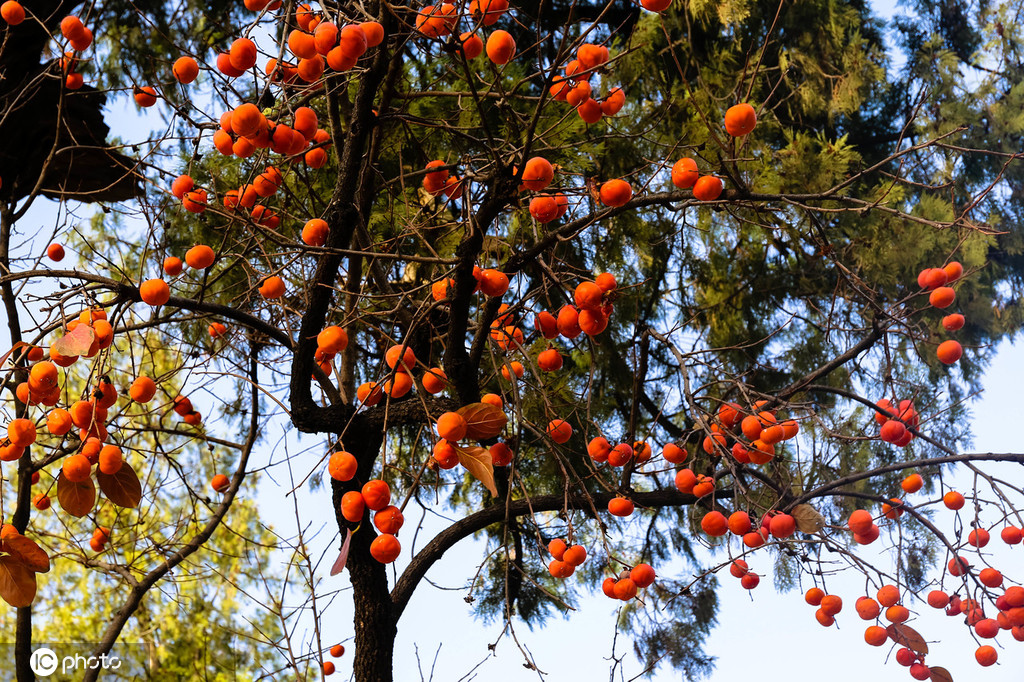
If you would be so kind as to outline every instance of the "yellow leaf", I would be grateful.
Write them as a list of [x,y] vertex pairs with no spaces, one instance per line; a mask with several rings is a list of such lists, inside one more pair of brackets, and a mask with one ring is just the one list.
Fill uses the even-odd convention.
[[497,497],[497,491],[494,478],[492,459],[489,450],[478,446],[469,446],[465,447],[455,446],[456,451],[461,464],[490,491],[491,495]]

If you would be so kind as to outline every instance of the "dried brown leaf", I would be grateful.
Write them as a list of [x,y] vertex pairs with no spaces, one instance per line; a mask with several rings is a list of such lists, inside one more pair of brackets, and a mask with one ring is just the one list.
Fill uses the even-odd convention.
[[58,501],[64,511],[76,517],[83,517],[91,511],[95,503],[96,495],[96,490],[91,478],[79,483],[73,483],[64,477],[63,471],[58,475],[57,486],[57,495]]
[[466,438],[477,440],[493,438],[499,435],[507,422],[507,418],[501,408],[487,403],[473,403],[460,408],[457,412],[466,420],[467,426]]
[[932,682],[953,682],[953,679],[950,673],[944,668],[940,666],[930,666],[930,678]]
[[481,481],[493,496],[497,497],[497,491],[495,483],[492,460],[489,450],[478,446],[470,446],[466,447],[456,446],[456,449],[460,463],[476,478]]
[[25,607],[31,605],[36,593],[36,581],[35,574],[24,564],[12,556],[2,556],[0,560],[0,597],[12,607]]
[[920,634],[911,627],[901,624],[893,624],[887,626],[887,631],[891,639],[898,644],[906,647],[919,654],[924,655],[928,653],[928,645]]
[[808,504],[799,504],[792,511],[792,515],[796,522],[796,526],[799,531],[808,534],[817,532],[826,525],[826,520],[815,508]]
[[134,508],[138,506],[142,496],[141,485],[137,475],[129,464],[124,463],[116,474],[111,475],[98,472],[97,478],[100,488],[106,497],[114,504],[124,508]]

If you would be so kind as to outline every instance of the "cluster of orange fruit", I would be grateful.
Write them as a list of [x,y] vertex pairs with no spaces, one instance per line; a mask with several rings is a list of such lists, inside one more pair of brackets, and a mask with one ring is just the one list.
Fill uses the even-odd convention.
[[912,430],[918,428],[920,421],[920,416],[911,400],[903,400],[899,402],[898,408],[888,399],[883,398],[876,402],[876,406],[884,411],[875,411],[874,418],[876,423],[880,425],[879,438],[884,441],[903,448],[910,443],[914,437]]
[[[499,66],[504,65],[511,61],[516,53],[517,47],[514,39],[510,33],[498,28],[488,35],[486,42],[474,31],[460,33],[455,43],[466,60],[473,60],[485,51],[489,60]],[[426,6],[418,11],[415,21],[415,28],[424,37],[436,40],[443,40],[455,32],[460,17],[457,7],[449,2]],[[508,0],[472,0],[469,7],[469,12],[476,24],[484,26],[492,26],[500,20],[509,7]]]
[[576,568],[583,564],[587,558],[587,550],[580,544],[570,546],[563,540],[558,538],[551,541],[546,548],[553,558],[548,566],[549,572],[553,577],[561,579],[568,578],[574,573]]
[[588,124],[595,124],[605,116],[613,116],[621,110],[625,103],[625,94],[621,87],[613,87],[600,102],[593,97],[594,91],[590,82],[593,76],[601,71],[610,58],[608,47],[586,43],[577,48],[576,58],[567,63],[564,68],[564,75],[554,77],[549,93],[555,100],[566,102],[575,109],[580,118]]
[[[42,347],[30,346],[23,352],[30,364],[27,380],[16,386],[16,397],[30,408],[40,406],[51,408],[45,415],[45,430],[52,435],[62,438],[76,428],[80,447],[64,458],[61,464],[61,474],[69,483],[83,483],[96,471],[107,476],[116,476],[125,465],[124,454],[119,446],[108,442],[109,412],[119,398],[118,390],[107,377],[100,377],[86,398],[68,403],[67,408],[57,406],[61,399],[63,388],[58,367],[69,367],[81,357],[91,358],[113,343],[113,329],[103,310],[90,308],[66,325],[67,334],[51,346],[48,360]],[[0,461],[15,461],[23,455],[26,448],[36,442],[40,428],[32,418],[20,417],[8,422],[5,439],[0,444]],[[138,376],[133,381],[128,392],[133,401],[144,404],[152,400],[157,392],[157,384],[150,377]],[[172,408],[189,424],[201,424],[201,415],[194,410],[188,398],[176,396]],[[33,503],[37,509],[44,510],[50,508],[50,497],[44,493],[34,495]],[[62,354],[58,348],[62,343],[76,349],[80,354]],[[39,471],[33,474],[33,485],[39,481]]]
[[[799,431],[799,424],[794,419],[779,421],[776,415],[776,410],[761,410],[768,402],[763,400],[755,402],[752,413],[748,414],[736,403],[725,403],[720,406],[716,416],[709,425],[709,433],[702,442],[702,448],[708,455],[719,456],[724,452],[730,452],[736,461],[743,464],[765,464],[774,458],[776,445],[795,437]],[[729,449],[729,440],[734,441]],[[739,434],[735,431],[739,426]]]
[[[953,261],[942,268],[926,268],[919,273],[917,280],[919,286],[929,292],[929,302],[934,308],[945,309],[955,301],[956,291],[949,285],[955,282],[962,276],[963,268],[959,262]],[[962,356],[963,350],[961,344],[955,340],[950,339],[940,343],[936,351],[938,359],[945,364],[950,365],[956,363]],[[957,331],[965,325],[965,318],[962,314],[954,313],[942,318],[941,323],[944,330],[949,331]]]
[[[391,372],[389,378],[382,382],[372,381],[361,384],[357,389],[357,398],[364,406],[375,406],[386,395],[393,399],[402,398],[412,390],[414,383],[411,371],[417,364],[416,354],[411,348],[394,345],[385,352],[385,363]],[[426,370],[420,378],[420,384],[425,392],[433,395],[444,391],[448,385],[446,373],[439,367],[433,367]],[[333,354],[329,353],[322,355],[318,348],[317,358],[326,373],[330,370]],[[337,352],[344,349],[342,345]]]
[[602,592],[610,598],[625,601],[637,598],[639,589],[645,589],[654,583],[656,579],[656,574],[652,566],[645,563],[639,563],[631,569],[623,569],[617,578],[611,577],[606,578],[602,584]]
[[592,281],[585,281],[578,284],[574,292],[574,305],[568,304],[559,309],[557,317],[548,311],[542,311],[536,314],[534,320],[535,329],[546,339],[551,340],[561,335],[568,340],[575,340],[581,333],[593,337],[603,332],[607,327],[610,316],[614,309],[613,303],[617,282],[613,274],[601,273]]
[[739,579],[742,587],[748,590],[754,589],[759,585],[760,579],[760,575],[750,570],[747,562],[742,559],[734,559],[730,565],[730,574],[734,577]]
[[[192,247],[186,252],[184,263],[180,258],[172,256],[164,259],[162,269],[167,276],[176,277],[183,272],[184,265],[196,270],[205,270],[211,267],[216,259],[216,254],[212,248],[206,245],[200,244]],[[166,304],[170,298],[170,287],[164,279],[154,278],[142,282],[139,287],[139,294],[142,301],[154,307]]]
[[[319,126],[319,120],[314,110],[308,107],[298,107],[294,113],[291,127],[285,123],[271,121],[252,103],[244,102],[231,111],[223,113],[219,120],[220,128],[213,134],[213,144],[222,155],[249,158],[259,149],[269,149],[273,152],[290,158],[291,163],[305,162],[310,168],[318,169],[327,163],[330,144],[330,134]],[[277,175],[262,184],[268,190],[264,194],[259,187],[253,187],[253,192],[246,192],[249,187],[226,193],[224,200],[225,208],[233,208],[237,205],[247,208],[252,208],[257,197],[270,196],[281,183],[280,172],[267,170]]]
[[[88,49],[93,41],[93,35],[91,31],[77,16],[70,15],[63,18],[60,24],[61,33],[71,51],[61,51],[60,65],[64,78],[65,87],[70,90],[79,90],[84,84],[84,76],[76,71],[79,62],[78,54]],[[0,7],[0,15],[12,26],[20,24],[25,18],[25,11],[22,5],[14,0],[9,0]]]
[[400,509],[391,503],[391,492],[387,483],[379,479],[373,479],[364,484],[361,489],[347,492],[342,496],[341,505],[342,516],[351,523],[359,523],[367,510],[375,511],[373,523],[380,533],[371,543],[370,553],[380,563],[391,563],[396,560],[402,548],[396,536],[404,522],[404,517]]

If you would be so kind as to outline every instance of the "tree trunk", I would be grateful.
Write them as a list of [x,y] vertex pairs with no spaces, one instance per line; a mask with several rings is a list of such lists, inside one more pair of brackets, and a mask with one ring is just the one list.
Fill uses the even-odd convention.
[[383,442],[383,433],[373,428],[358,414],[345,432],[345,448],[359,460],[357,474],[350,482],[333,481],[333,497],[339,530],[343,537],[350,528],[353,532],[346,567],[353,587],[355,648],[353,666],[353,675],[356,682],[392,682],[393,653],[397,627],[393,612],[385,565],[375,560],[370,553],[370,545],[377,536],[368,510],[364,511],[363,520],[357,524],[350,523],[341,515],[340,506],[341,497],[346,492],[359,489],[369,478]]

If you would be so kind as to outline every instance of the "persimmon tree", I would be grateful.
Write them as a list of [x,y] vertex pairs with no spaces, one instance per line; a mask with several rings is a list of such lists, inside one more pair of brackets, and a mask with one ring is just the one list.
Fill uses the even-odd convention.
[[[969,17],[956,2],[940,13],[921,3],[914,23],[898,24],[904,64],[892,68],[879,22],[862,3],[681,2],[519,4],[497,0],[431,5],[250,2],[236,6],[23,5],[9,0],[1,59],[24,85],[2,91],[8,126],[44,123],[41,149],[0,169],[0,283],[11,341],[5,360],[0,596],[14,608],[18,679],[29,679],[38,574],[73,561],[121,596],[103,617],[94,654],[107,653],[174,576],[201,574],[203,552],[221,552],[215,573],[241,592],[264,586],[269,622],[250,646],[280,653],[280,674],[333,673],[330,644],[318,629],[320,581],[304,535],[280,539],[303,586],[243,566],[241,555],[274,545],[250,495],[260,443],[271,445],[270,424],[288,423],[288,452],[265,467],[288,474],[299,529],[305,515],[332,515],[338,531],[333,579],[351,584],[354,679],[391,680],[396,632],[411,597],[440,556],[460,541],[481,534],[487,550],[467,577],[481,616],[536,626],[589,590],[622,602],[621,617],[648,672],[664,663],[697,675],[711,669],[701,645],[715,618],[719,571],[726,569],[751,591],[771,566],[781,587],[805,585],[821,626],[864,618],[866,644],[891,647],[914,679],[951,679],[925,640],[933,606],[964,619],[964,638],[1024,640],[1024,591],[1010,567],[987,566],[986,538],[1021,542],[1020,488],[988,472],[992,462],[1024,462],[1024,454],[966,450],[965,401],[978,386],[988,347],[1020,326],[1020,19],[1008,2]],[[161,134],[110,145],[97,105],[101,89],[164,116]],[[72,209],[34,238],[24,216],[40,196],[102,205],[85,224]],[[316,634],[295,647],[281,589],[305,593]],[[452,513],[457,519],[429,540],[417,536],[408,505]],[[863,595],[827,594],[835,562],[865,577]],[[315,485],[330,485],[332,509],[309,510],[296,499]],[[30,117],[42,91],[56,107],[52,126]],[[974,489],[952,490],[946,476],[957,468],[975,472]],[[875,542],[893,549],[882,564],[859,549]],[[992,666],[998,651],[981,641],[977,662]],[[298,433],[315,435],[317,445],[290,452]]]

